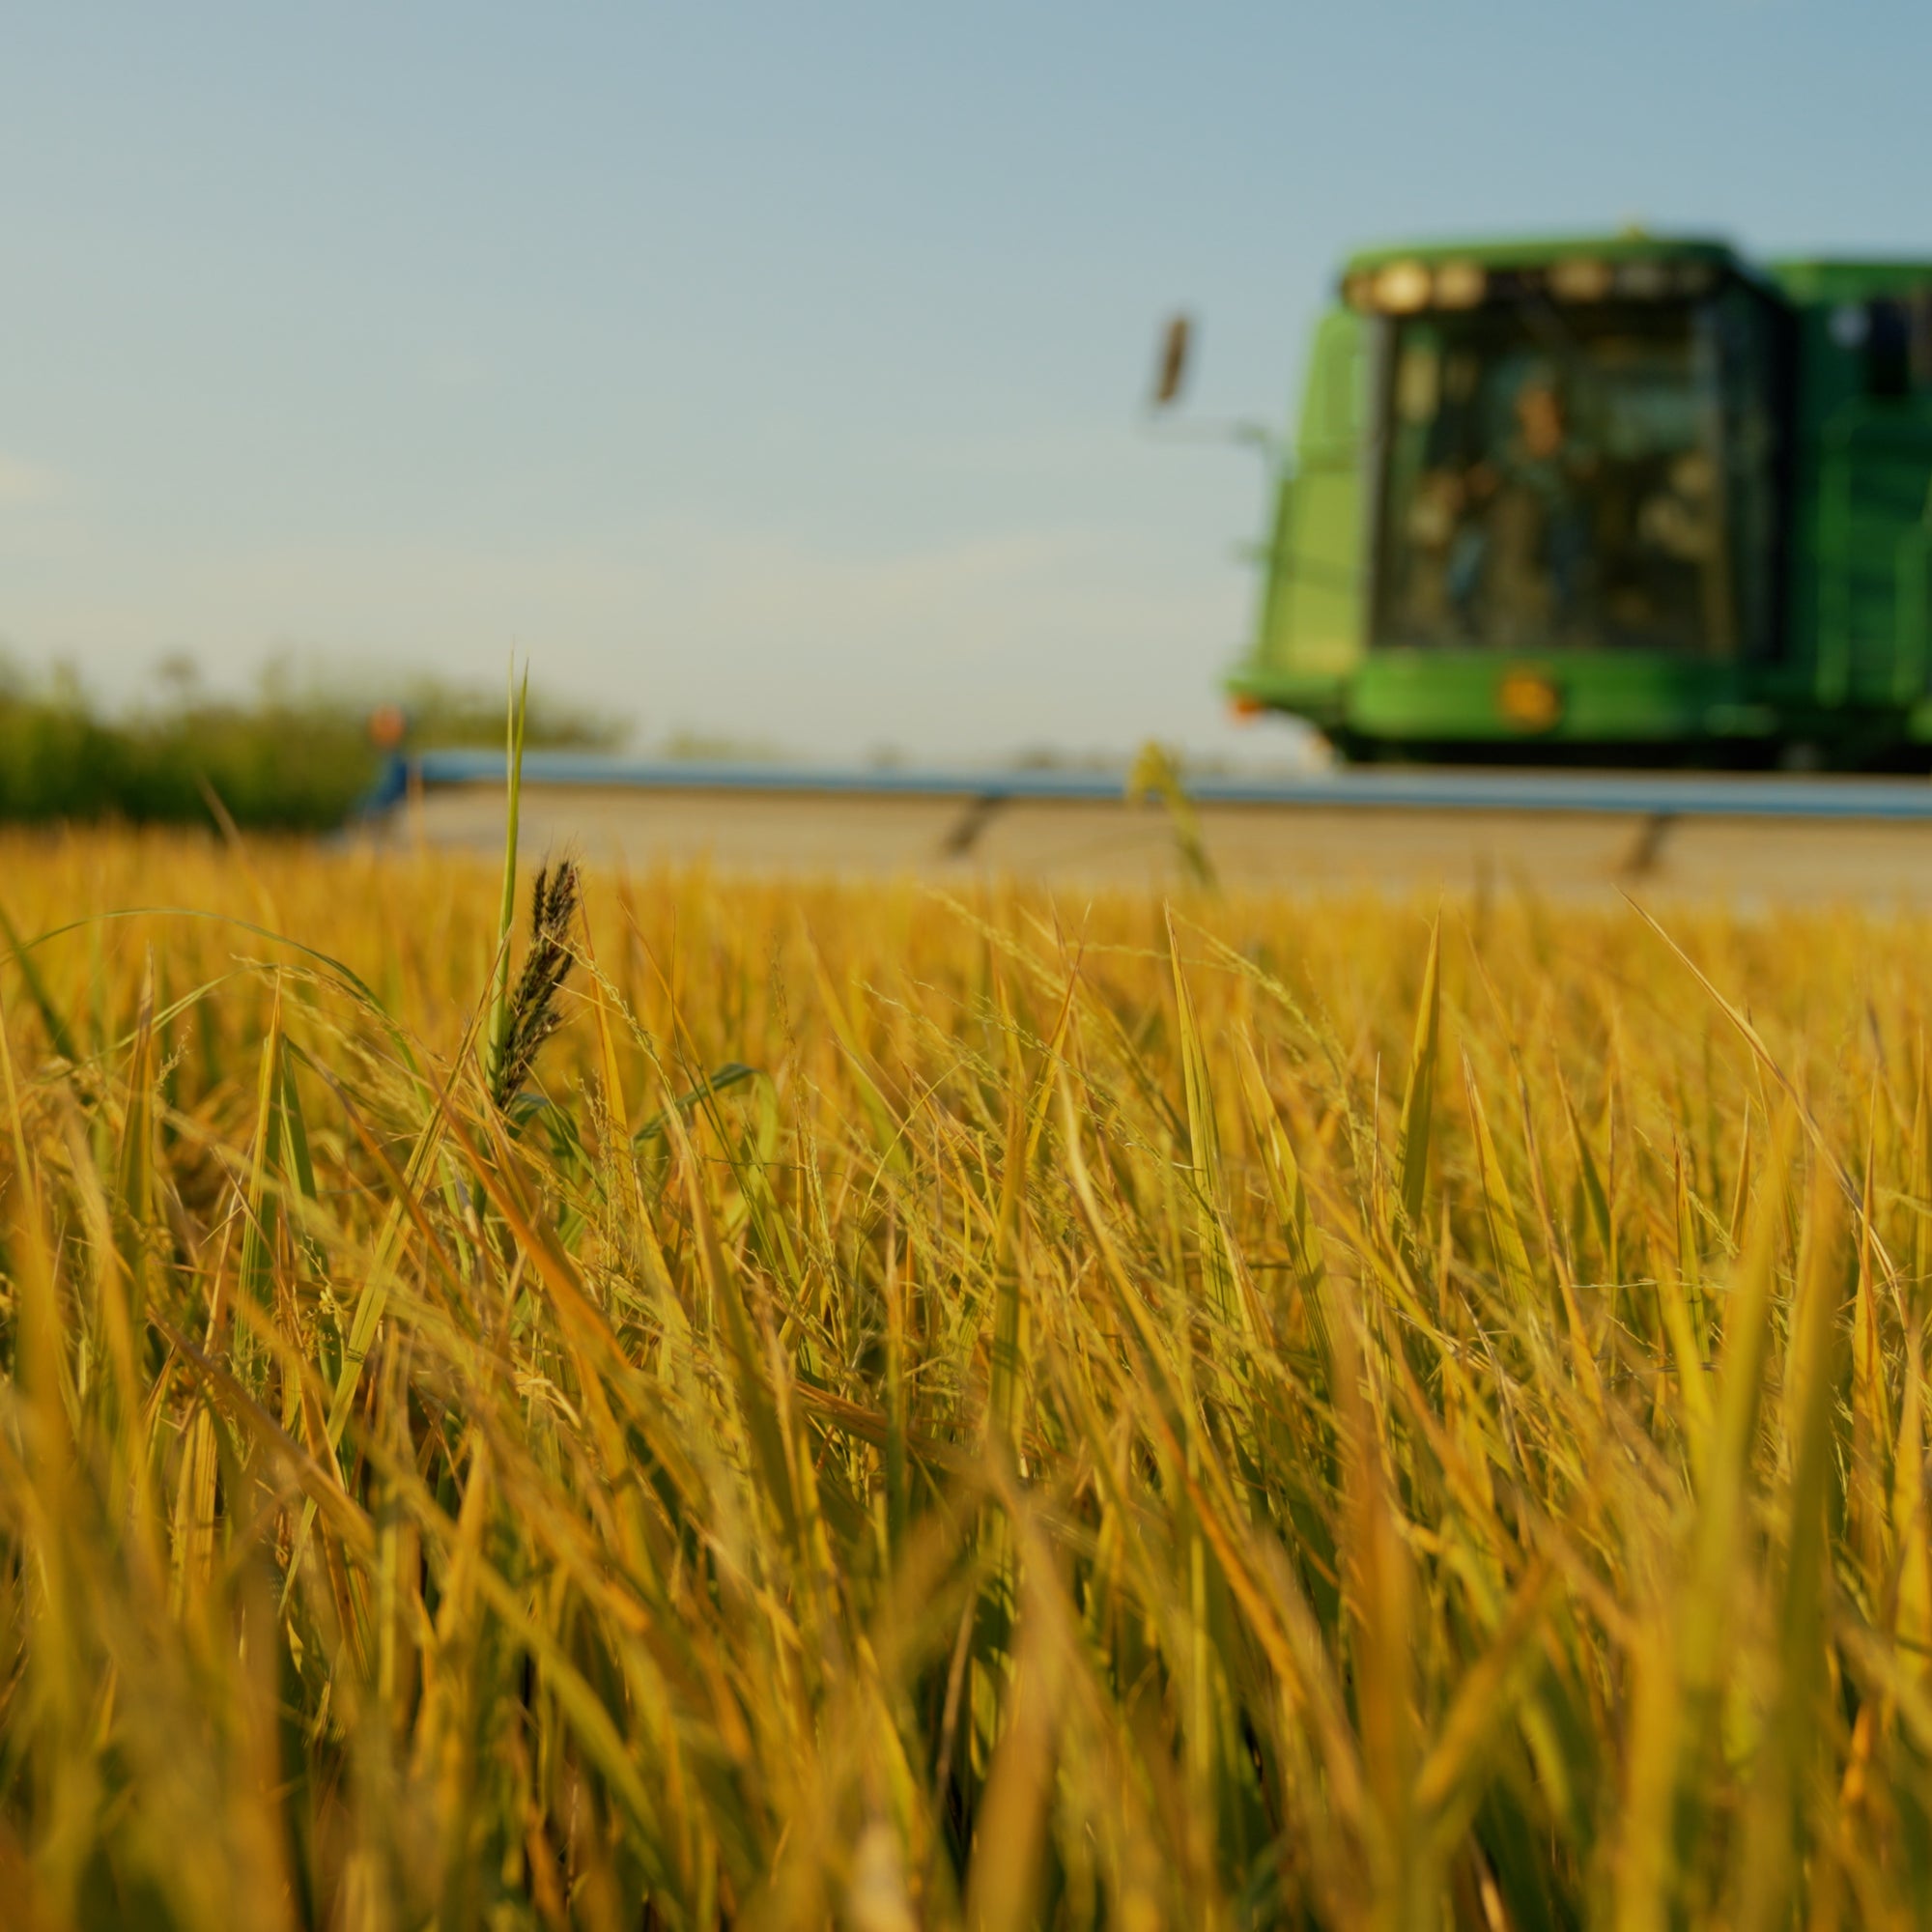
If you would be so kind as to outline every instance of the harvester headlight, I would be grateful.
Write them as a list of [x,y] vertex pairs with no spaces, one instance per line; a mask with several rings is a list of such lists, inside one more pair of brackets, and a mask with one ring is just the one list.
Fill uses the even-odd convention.
[[1602,261],[1590,258],[1574,258],[1557,261],[1548,270],[1548,284],[1551,292],[1560,301],[1592,302],[1602,300],[1610,293],[1613,279],[1609,267]]
[[1420,263],[1403,262],[1384,267],[1376,275],[1374,287],[1375,301],[1378,307],[1391,313],[1412,313],[1427,307],[1432,294],[1432,277],[1428,269]]
[[1616,271],[1616,285],[1619,295],[1637,299],[1655,299],[1669,294],[1670,272],[1665,263],[1654,260],[1634,260],[1622,265]]
[[1472,262],[1449,262],[1439,266],[1435,278],[1435,294],[1437,306],[1448,309],[1464,309],[1481,304],[1487,290],[1487,275],[1482,267]]

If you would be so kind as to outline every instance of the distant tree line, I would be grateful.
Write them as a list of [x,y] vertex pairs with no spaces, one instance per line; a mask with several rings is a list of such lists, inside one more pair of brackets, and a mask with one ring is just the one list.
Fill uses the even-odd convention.
[[[167,661],[154,690],[135,707],[110,712],[69,672],[35,676],[0,657],[0,820],[213,823],[215,798],[239,826],[312,832],[341,825],[374,783],[386,752],[371,731],[371,718],[383,710],[392,730],[401,723],[409,747],[500,744],[504,726],[504,697],[482,687],[424,678],[383,692],[298,682],[283,668],[270,668],[245,698],[209,693],[185,659]],[[526,741],[530,746],[614,750],[628,736],[629,724],[531,693]]]

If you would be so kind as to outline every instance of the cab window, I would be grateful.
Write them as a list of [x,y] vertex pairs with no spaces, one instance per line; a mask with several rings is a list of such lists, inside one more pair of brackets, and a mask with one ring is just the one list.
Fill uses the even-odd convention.
[[1763,456],[1736,447],[1740,400],[1725,372],[1736,367],[1723,299],[1561,304],[1541,298],[1401,319],[1390,349],[1376,631],[1379,643],[1523,649],[1619,648],[1729,658],[1738,652],[1742,626],[1732,543],[1743,457],[1755,469]]

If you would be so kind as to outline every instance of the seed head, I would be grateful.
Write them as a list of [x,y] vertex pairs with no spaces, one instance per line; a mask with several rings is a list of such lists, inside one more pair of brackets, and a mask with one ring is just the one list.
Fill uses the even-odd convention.
[[505,1030],[503,1050],[493,1085],[493,1098],[499,1107],[506,1106],[527,1077],[539,1047],[563,1023],[556,1000],[573,961],[569,934],[581,898],[581,872],[575,861],[565,860],[539,869],[532,892],[530,947],[512,995]]

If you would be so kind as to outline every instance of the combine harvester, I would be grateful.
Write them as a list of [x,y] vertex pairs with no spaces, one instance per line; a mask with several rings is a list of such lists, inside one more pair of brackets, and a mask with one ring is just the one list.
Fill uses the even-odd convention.
[[[853,771],[532,755],[525,774],[530,832],[634,865],[704,856],[728,868],[846,873],[1001,871],[1075,887],[1216,875],[1226,884],[1456,888],[1517,879],[1554,895],[1601,894],[1636,881],[1672,895],[1765,904],[1793,901],[1932,902],[1932,791],[1918,775],[1932,768],[1932,264],[1792,262],[1755,270],[1720,243],[1626,235],[1612,240],[1390,249],[1353,257],[1317,331],[1293,455],[1279,459],[1256,636],[1228,684],[1239,709],[1287,712],[1318,727],[1346,762],[1340,771],[1278,781],[1209,778],[1140,786],[1166,810],[1124,810],[1121,777],[1080,772]],[[399,755],[378,799],[433,841],[488,843],[500,824],[501,753]],[[1153,402],[1164,412],[1183,388],[1190,337],[1184,320],[1169,327]],[[1865,773],[1860,778],[1738,777],[1752,771]]]
[[[1228,686],[1239,705],[1305,718],[1350,759],[1914,770],[1932,767],[1932,262],[1747,264],[1721,242],[1624,238],[1380,250],[1354,256],[1317,328],[1292,461],[1281,462],[1257,634]],[[1171,326],[1155,403],[1172,404],[1185,375],[1185,321]]]

